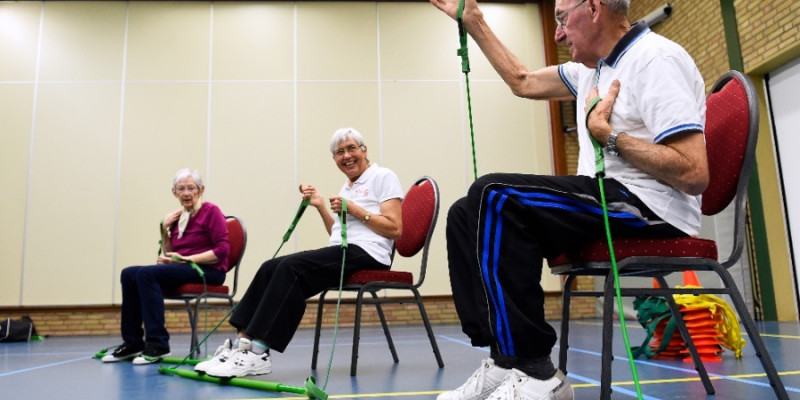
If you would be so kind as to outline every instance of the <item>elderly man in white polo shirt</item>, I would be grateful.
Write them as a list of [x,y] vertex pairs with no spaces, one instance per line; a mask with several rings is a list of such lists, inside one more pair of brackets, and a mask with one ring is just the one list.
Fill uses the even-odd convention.
[[[557,255],[579,244],[602,237],[604,233],[601,204],[591,137],[604,146],[606,197],[614,235],[661,236],[697,235],[700,224],[700,195],[708,183],[708,169],[703,132],[705,113],[705,89],[703,80],[689,54],[677,44],[651,31],[643,21],[632,26],[627,19],[629,0],[556,0],[555,17],[557,24],[555,40],[568,47],[574,61],[530,72],[498,39],[487,24],[475,0],[465,0],[462,24],[515,95],[525,98],[555,100],[576,99],[580,106],[599,95],[604,99],[588,112],[578,112],[579,164],[578,176],[547,176],[523,174],[492,174],[480,177],[448,211],[447,244],[453,298],[464,330],[475,346],[489,346],[490,355],[462,387],[442,393],[438,400],[572,399],[575,394],[562,373],[553,366],[549,356],[557,338],[554,329],[544,320],[543,293],[540,283],[544,258]],[[434,6],[455,19],[460,0],[430,0]]]

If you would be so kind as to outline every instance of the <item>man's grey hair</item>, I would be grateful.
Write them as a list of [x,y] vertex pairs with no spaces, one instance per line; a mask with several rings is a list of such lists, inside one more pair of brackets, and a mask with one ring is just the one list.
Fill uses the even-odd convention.
[[630,4],[630,0],[605,0],[605,4],[608,9],[613,13],[618,15],[627,16],[629,9]]
[[185,178],[190,177],[194,180],[200,190],[204,187],[202,179],[200,175],[196,170],[188,168],[184,168],[177,171],[173,179],[173,190],[177,186],[178,182]]
[[353,139],[358,145],[360,147],[365,145],[363,137],[358,131],[353,128],[347,127],[345,128],[341,128],[334,132],[330,142],[330,148],[331,154],[334,154],[338,146],[342,143],[349,139]]

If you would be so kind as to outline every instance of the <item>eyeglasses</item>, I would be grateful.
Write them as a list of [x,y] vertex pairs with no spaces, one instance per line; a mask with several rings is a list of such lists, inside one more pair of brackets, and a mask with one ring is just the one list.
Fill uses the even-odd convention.
[[198,191],[198,187],[193,185],[189,185],[191,186],[178,186],[174,188],[174,189],[176,193],[180,193],[186,191],[193,193],[197,191]]
[[588,0],[581,0],[579,3],[571,7],[566,10],[559,12],[555,14],[555,19],[557,24],[557,28],[563,28],[566,24],[570,13],[583,4]]
[[344,157],[345,153],[352,154],[353,154],[359,150],[361,150],[361,146],[354,145],[350,145],[345,148],[341,148],[337,149],[334,153],[334,157],[339,158],[340,158]]

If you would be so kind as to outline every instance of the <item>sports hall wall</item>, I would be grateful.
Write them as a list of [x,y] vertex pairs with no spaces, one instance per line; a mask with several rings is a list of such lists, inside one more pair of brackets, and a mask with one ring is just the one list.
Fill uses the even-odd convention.
[[[273,255],[299,204],[298,184],[314,184],[324,193],[335,194],[345,180],[328,153],[329,136],[339,127],[353,126],[364,134],[372,161],[395,170],[406,188],[420,175],[432,175],[440,184],[442,204],[423,295],[449,295],[444,235],[446,209],[473,181],[469,128],[456,25],[426,2],[124,2],[120,1],[58,2],[0,2],[0,188],[0,254],[0,307],[99,306],[120,304],[119,273],[126,266],[152,263],[157,255],[159,219],[178,205],[170,192],[172,175],[180,167],[196,167],[206,180],[206,199],[244,220],[249,236],[239,283],[246,286],[259,264]],[[552,172],[546,103],[515,99],[471,42],[471,88],[479,174],[496,171]],[[531,4],[486,4],[485,12],[502,39],[531,69],[544,66],[540,6]],[[327,245],[326,232],[315,213],[307,213],[282,253]],[[394,268],[411,270],[415,265],[401,262]],[[557,279],[547,287],[558,291]]]
[[[173,170],[188,164],[201,170],[208,184],[207,199],[244,218],[251,236],[241,282],[247,282],[257,264],[272,254],[297,204],[296,183],[326,184],[325,190],[335,191],[342,182],[324,147],[333,128],[354,125],[366,135],[372,160],[395,169],[406,184],[422,173],[434,175],[442,186],[443,207],[432,255],[432,269],[423,290],[428,297],[448,292],[442,231],[444,209],[472,180],[463,81],[459,73],[454,26],[426,3],[235,3],[17,2],[0,4],[0,139],[0,185],[0,255],[0,307],[9,310],[47,305],[119,304],[117,277],[122,266],[149,261],[156,251],[155,224],[175,204],[168,191]],[[730,66],[722,13],[734,10],[743,66],[762,93],[764,75],[800,55],[800,23],[796,1],[672,0],[673,14],[653,29],[685,46],[696,60],[708,86]],[[512,98],[471,42],[473,93],[480,173],[495,170],[550,171],[544,105]],[[758,153],[758,185],[763,205],[759,217],[766,229],[757,269],[767,268],[771,285],[779,320],[797,320],[781,204],[770,128],[763,103]],[[491,19],[511,18],[510,23],[492,23],[504,41],[532,68],[543,64],[540,45],[551,40],[540,33],[538,1],[531,4],[485,5]],[[283,252],[317,246],[325,237],[308,216]],[[631,20],[637,20],[665,2],[656,0],[632,0]],[[566,133],[566,158],[572,166],[576,152]],[[566,125],[570,125],[570,104],[562,103]]]

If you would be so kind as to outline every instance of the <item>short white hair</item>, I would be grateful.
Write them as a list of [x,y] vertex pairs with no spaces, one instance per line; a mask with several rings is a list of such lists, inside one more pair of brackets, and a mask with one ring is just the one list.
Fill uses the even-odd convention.
[[613,12],[619,15],[627,16],[630,4],[630,0],[606,0],[606,6]]
[[190,177],[194,180],[198,187],[198,188],[202,189],[204,186],[202,179],[200,175],[196,170],[188,168],[183,168],[178,170],[175,175],[173,179],[173,190],[177,186],[178,182],[188,177]]
[[360,147],[365,145],[363,137],[356,129],[349,127],[344,127],[346,128],[341,128],[335,131],[331,139],[330,144],[330,148],[331,154],[334,154],[338,146],[342,143],[349,139],[352,139],[357,142],[358,146]]

